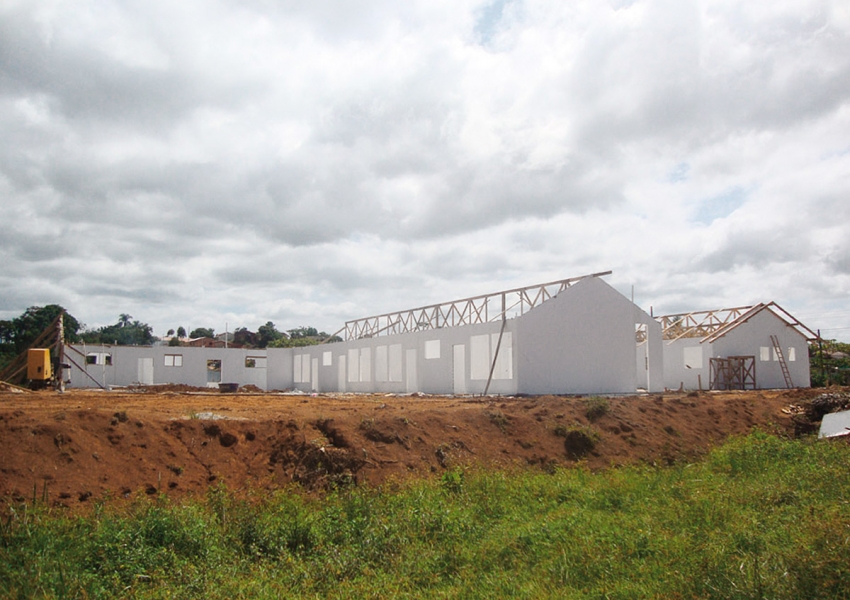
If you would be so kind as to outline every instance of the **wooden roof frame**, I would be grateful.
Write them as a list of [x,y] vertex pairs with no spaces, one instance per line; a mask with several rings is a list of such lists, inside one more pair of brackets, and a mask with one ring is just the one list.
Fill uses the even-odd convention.
[[575,283],[586,278],[599,277],[611,274],[611,270],[591,274],[462,299],[348,321],[335,335],[341,335],[345,341],[349,340],[482,323],[492,322],[522,315],[535,307],[552,298]]
[[768,311],[799,333],[808,341],[818,339],[816,334],[787,311],[775,302],[768,302],[755,305],[706,311],[700,311],[655,317],[662,325],[662,338],[669,343],[681,338],[701,338],[700,342],[713,342],[742,325],[764,310]]

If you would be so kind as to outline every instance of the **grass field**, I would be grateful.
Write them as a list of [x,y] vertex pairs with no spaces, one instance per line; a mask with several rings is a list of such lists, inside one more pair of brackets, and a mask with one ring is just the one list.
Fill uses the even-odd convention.
[[504,472],[448,471],[439,479],[373,489],[345,489],[316,500],[293,490],[262,498],[238,499],[223,486],[213,489],[203,501],[178,505],[163,499],[140,498],[129,506],[106,502],[87,516],[67,516],[40,506],[9,506],[0,531],[0,595],[4,598],[317,598],[447,597],[452,598],[850,598],[850,444],[793,440],[757,433],[727,443],[696,464],[614,469],[594,474],[582,469]]

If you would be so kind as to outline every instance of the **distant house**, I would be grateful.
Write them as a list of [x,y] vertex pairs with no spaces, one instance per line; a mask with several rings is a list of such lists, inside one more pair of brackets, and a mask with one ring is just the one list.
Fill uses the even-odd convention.
[[201,348],[224,348],[227,343],[223,340],[211,337],[201,337],[199,338],[189,339],[186,343],[187,346]]
[[810,387],[808,342],[816,337],[813,332],[774,302],[734,308],[686,313],[656,317],[662,326],[665,386],[670,389],[760,389],[802,387]]
[[228,345],[234,341],[235,336],[233,332],[225,332],[214,335],[215,339],[223,342],[227,342]]

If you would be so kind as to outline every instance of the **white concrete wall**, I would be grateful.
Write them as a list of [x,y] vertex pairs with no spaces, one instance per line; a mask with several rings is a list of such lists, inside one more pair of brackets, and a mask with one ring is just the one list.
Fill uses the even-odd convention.
[[[246,366],[246,357],[266,358],[266,350],[153,346],[106,346],[74,345],[66,350],[66,355],[81,367],[73,366],[70,371],[71,384],[75,387],[98,387],[92,378],[105,387],[112,385],[121,386],[131,385],[139,382],[138,360],[146,358],[152,359],[154,384],[182,384],[196,386],[207,386],[207,360],[221,360],[221,383],[253,384],[262,389],[267,389],[267,375],[270,367],[262,368],[262,361],[255,360],[256,367],[250,368]],[[84,355],[93,353],[102,355],[109,354],[112,358],[112,365],[95,364],[87,366]],[[181,358],[170,362],[179,362],[181,366],[166,366],[166,356]]]
[[[647,371],[636,367],[639,350],[635,341],[635,323],[645,322],[649,330],[649,370],[651,391],[659,390],[663,379],[660,325],[600,278],[587,278],[520,317],[506,321],[501,343],[498,342],[503,322],[470,325],[297,348],[256,350],[172,347],[77,347],[82,352],[108,352],[113,356],[112,366],[85,365],[83,357],[73,352],[75,361],[104,385],[129,385],[138,381],[138,359],[153,359],[153,382],[207,386],[207,360],[222,360],[221,383],[252,384],[267,390],[298,389],[305,392],[325,392],[400,393],[416,391],[437,394],[481,394],[485,391],[497,344],[499,349],[489,394],[631,393],[647,384]],[[89,388],[95,384],[75,367],[71,373],[72,385]],[[245,367],[247,357],[266,358],[266,367]],[[181,355],[181,366],[165,366],[166,355]]]
[[686,390],[709,389],[710,385],[710,365],[709,360],[713,355],[712,345],[708,343],[701,343],[701,338],[682,338],[672,341],[664,341],[662,346],[664,365],[664,379],[665,387],[672,390],[682,388]]
[[[270,370],[269,386],[273,389],[298,389],[303,391],[334,392],[340,391],[366,393],[404,393],[412,391],[437,394],[454,394],[453,346],[463,346],[463,393],[483,393],[488,379],[480,377],[481,369],[473,369],[473,359],[479,368],[483,359],[487,364],[487,376],[495,342],[501,329],[501,322],[497,322],[362,339],[300,348],[268,349]],[[495,394],[516,394],[516,364],[514,346],[515,321],[507,321],[497,361],[503,369],[496,373],[488,392]],[[314,385],[311,373],[308,381],[304,381],[306,372],[294,373],[297,365],[303,369],[305,361],[312,363],[314,359],[318,361],[318,386]],[[480,339],[486,335],[492,344],[485,351],[480,348]],[[344,385],[340,386],[340,363],[345,369]],[[437,356],[430,358],[425,346],[433,352],[437,348]],[[473,352],[473,343],[478,344],[478,352]]]
[[635,387],[643,389],[653,393],[662,392],[665,386],[664,375],[664,367],[662,341],[662,329],[661,324],[644,311],[635,306],[636,324],[641,324],[645,326],[647,331],[647,341],[636,346],[636,380]]
[[[580,281],[545,303],[517,319],[518,388],[521,392],[533,394],[622,393],[634,393],[637,385],[635,328],[636,308],[630,301],[599,278],[588,278]],[[651,343],[660,343],[660,336],[651,336]]]

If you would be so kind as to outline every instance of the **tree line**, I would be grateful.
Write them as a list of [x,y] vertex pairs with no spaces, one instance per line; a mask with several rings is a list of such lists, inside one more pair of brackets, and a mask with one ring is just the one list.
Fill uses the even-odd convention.
[[[60,314],[64,313],[64,336],[67,343],[107,344],[118,345],[151,345],[161,340],[153,334],[153,327],[125,313],[120,314],[115,324],[89,329],[58,304],[32,306],[14,319],[0,321],[0,369],[16,356],[27,350],[40,334],[52,324]],[[229,343],[246,348],[276,348],[314,345],[324,342],[342,341],[338,336],[331,336],[312,327],[299,327],[280,332],[273,322],[269,321],[254,332],[245,327],[238,328],[230,335]],[[178,346],[185,345],[188,339],[216,336],[214,328],[200,327],[196,328],[187,334],[183,326],[168,331],[165,337],[169,338],[169,345]]]

